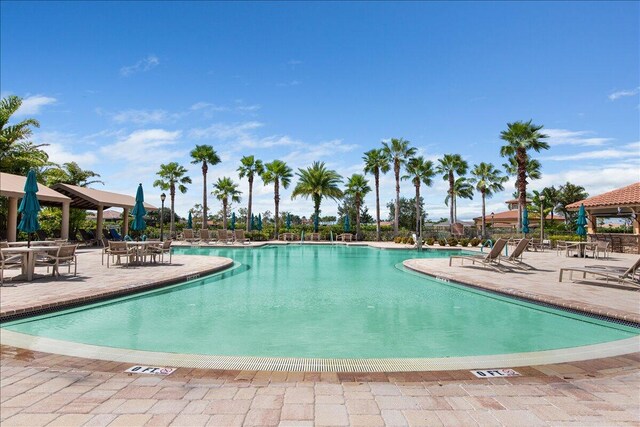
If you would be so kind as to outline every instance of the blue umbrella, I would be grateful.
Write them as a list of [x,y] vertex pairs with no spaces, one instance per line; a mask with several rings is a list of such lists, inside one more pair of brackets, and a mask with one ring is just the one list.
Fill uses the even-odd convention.
[[230,228],[231,230],[235,230],[236,220],[236,216],[234,211],[231,216],[231,221]]
[[581,204],[578,214],[577,220],[576,224],[577,224],[576,234],[582,237],[587,235],[587,230],[585,229],[585,225],[587,225],[586,212],[583,204]]
[[191,229],[193,228],[192,215],[191,211],[189,211],[187,221],[187,229]]
[[28,246],[30,246],[30,239],[31,233],[35,232],[41,228],[38,222],[38,214],[41,208],[36,195],[38,188],[35,171],[31,169],[28,173],[24,188],[25,193],[18,210],[22,215],[21,221],[18,226],[18,230],[28,233]]
[[289,229],[290,229],[291,225],[291,214],[289,213],[287,214],[286,223],[286,228]]
[[250,231],[256,229],[256,223],[255,221],[256,219],[253,213],[251,215],[250,227]]
[[349,217],[347,214],[344,219],[344,223],[343,227],[345,232],[350,232],[350,222]]
[[262,221],[261,214],[258,215],[257,223],[257,227],[258,231],[262,231],[263,226]]
[[314,218],[314,232],[316,233],[318,232],[319,224],[319,215],[315,215]]
[[528,211],[526,207],[523,209],[522,216],[522,230],[521,230],[525,235],[530,232],[529,228]]
[[136,202],[132,211],[134,218],[131,226],[132,230],[142,231],[146,228],[146,224],[144,218],[147,212],[143,205],[144,199],[142,184],[139,184],[135,198]]

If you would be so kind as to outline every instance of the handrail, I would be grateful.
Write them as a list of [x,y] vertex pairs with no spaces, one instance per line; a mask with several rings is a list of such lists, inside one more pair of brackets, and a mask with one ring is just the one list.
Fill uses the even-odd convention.
[[494,242],[490,239],[488,239],[485,243],[481,245],[481,251],[483,254],[484,247],[488,246],[489,248],[493,248],[493,246]]
[[302,230],[301,233],[301,238],[300,243],[301,245],[304,241],[304,230]]

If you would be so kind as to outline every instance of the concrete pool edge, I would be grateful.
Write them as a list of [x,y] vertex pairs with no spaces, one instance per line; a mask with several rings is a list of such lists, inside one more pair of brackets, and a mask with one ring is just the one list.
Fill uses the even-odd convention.
[[599,344],[563,349],[496,355],[435,358],[344,359],[314,358],[288,358],[241,356],[221,356],[143,351],[97,346],[28,335],[0,328],[0,344],[35,351],[67,356],[134,364],[135,365],[165,366],[181,368],[232,370],[280,371],[327,372],[404,372],[510,368],[572,362],[625,355],[640,351],[640,336]]

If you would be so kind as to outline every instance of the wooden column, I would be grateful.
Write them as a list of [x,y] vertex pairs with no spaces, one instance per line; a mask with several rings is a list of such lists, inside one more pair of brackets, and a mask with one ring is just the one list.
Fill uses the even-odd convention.
[[7,228],[6,233],[8,242],[15,242],[17,237],[17,215],[18,199],[14,197],[8,197],[8,207]]
[[588,231],[587,229],[588,234],[595,234],[597,231],[597,219],[595,215],[590,211],[587,211],[588,217],[588,221],[587,225],[588,227]]
[[70,201],[62,202],[62,209],[61,232],[61,239],[65,240],[69,240],[70,205]]
[[129,208],[124,208],[123,213],[123,237],[129,234]]
[[96,237],[98,241],[102,241],[103,235],[102,229],[103,227],[103,206],[99,205],[97,210],[97,214],[96,221],[97,219],[96,228]]

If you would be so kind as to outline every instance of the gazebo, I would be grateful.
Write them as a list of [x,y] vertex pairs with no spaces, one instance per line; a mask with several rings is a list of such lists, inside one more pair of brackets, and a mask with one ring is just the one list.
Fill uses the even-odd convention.
[[[6,232],[7,240],[11,242],[16,241],[17,235],[18,202],[24,195],[24,188],[26,180],[25,176],[16,175],[0,172],[0,196],[7,197],[8,201],[7,229]],[[38,189],[37,198],[42,206],[62,206],[62,220],[60,234],[62,239],[69,239],[69,219],[71,199],[68,197],[38,182]]]
[[588,216],[588,234],[598,240],[597,227],[597,218],[631,218],[633,230],[633,235],[628,234],[614,236],[625,242],[620,242],[624,248],[631,247],[635,251],[640,252],[640,225],[639,221],[640,211],[640,181],[630,185],[576,202],[566,206],[566,210],[577,211],[583,204]]
[[[111,207],[122,208],[124,212],[123,217],[123,233],[128,235],[129,219],[129,211],[135,204],[135,197],[91,188],[82,187],[61,183],[52,186],[52,189],[69,197],[71,201],[71,207],[82,209],[97,211],[96,220],[96,228],[98,233],[102,233],[103,221],[103,211]],[[149,211],[158,210],[158,208],[148,203],[144,203],[145,208]]]

